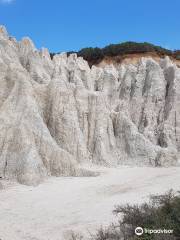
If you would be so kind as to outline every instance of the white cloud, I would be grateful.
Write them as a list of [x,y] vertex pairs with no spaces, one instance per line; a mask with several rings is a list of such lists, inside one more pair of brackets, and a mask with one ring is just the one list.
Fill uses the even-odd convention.
[[13,0],[0,0],[0,3],[9,4],[15,1]]

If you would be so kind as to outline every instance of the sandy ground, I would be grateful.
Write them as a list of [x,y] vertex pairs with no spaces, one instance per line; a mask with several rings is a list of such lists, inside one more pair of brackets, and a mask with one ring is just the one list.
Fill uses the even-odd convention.
[[1,181],[5,188],[0,191],[0,240],[60,240],[67,236],[70,230],[79,231],[86,233],[94,231],[102,225],[106,225],[116,218],[112,215],[113,205],[128,203],[140,203],[147,200],[150,194],[164,193],[171,188],[175,190],[180,190],[180,168],[158,168],[122,167],[117,169],[98,169],[101,173],[99,177],[69,178],[50,178],[40,185],[36,187],[29,187],[12,183]]

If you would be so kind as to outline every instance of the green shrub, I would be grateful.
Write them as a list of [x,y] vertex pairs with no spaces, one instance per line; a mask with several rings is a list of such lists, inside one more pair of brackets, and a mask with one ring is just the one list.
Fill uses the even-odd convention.
[[[175,195],[172,190],[167,193],[163,195],[151,196],[149,203],[145,203],[140,205],[132,205],[116,206],[113,212],[118,218],[118,221],[105,228],[100,228],[95,235],[90,234],[90,238],[87,239],[96,240],[180,240],[180,195]],[[151,234],[145,233],[140,236],[135,236],[135,231],[136,227],[140,227],[154,230],[158,229],[162,229],[173,230],[173,234]],[[86,238],[78,234],[72,233],[70,240],[86,240]]]
[[[124,206],[117,206],[113,212],[120,218],[117,224],[113,224],[105,229],[100,229],[94,238],[96,240],[135,240],[139,239],[144,240],[180,240],[180,196],[175,196],[171,191],[166,194],[159,196],[152,196],[149,203],[145,203],[141,205],[130,205],[128,204]],[[173,234],[144,234],[140,237],[136,236],[134,231],[137,226],[148,229],[173,229]],[[120,214],[122,217],[121,219]]]
[[91,62],[99,60],[103,58],[104,56],[102,49],[95,47],[97,48],[84,48],[80,50],[77,54],[82,57],[88,61],[92,61]]

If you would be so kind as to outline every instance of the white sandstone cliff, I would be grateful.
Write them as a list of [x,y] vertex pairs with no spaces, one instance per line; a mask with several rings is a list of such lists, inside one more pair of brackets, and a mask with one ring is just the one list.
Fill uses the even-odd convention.
[[90,68],[87,62],[73,54],[68,57],[64,54],[55,55],[52,61],[47,49],[37,50],[30,39],[26,38],[19,42],[8,35],[4,27],[0,27],[0,177],[17,179],[21,183],[30,185],[39,183],[47,176],[53,175],[74,176],[79,174],[78,165],[90,162],[107,166],[123,164],[163,166],[176,165],[180,148],[180,69],[167,58],[161,60],[160,64],[150,58],[142,58],[137,65],[117,65],[119,66],[107,65],[102,68],[94,66]]

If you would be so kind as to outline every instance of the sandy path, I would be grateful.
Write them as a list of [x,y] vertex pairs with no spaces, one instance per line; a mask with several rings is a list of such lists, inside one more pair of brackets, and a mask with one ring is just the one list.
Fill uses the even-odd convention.
[[176,190],[180,190],[180,168],[152,168],[125,167],[117,169],[101,169],[102,173],[99,177],[75,178],[50,178],[42,184],[37,187],[29,187],[21,185],[13,184],[9,186],[5,189],[0,191],[0,240],[61,240],[66,233],[71,229],[78,231],[92,231],[98,228],[101,224],[104,225],[110,223],[113,219],[112,211],[114,206],[120,203],[139,203],[146,200],[149,194],[163,193],[171,188]]

